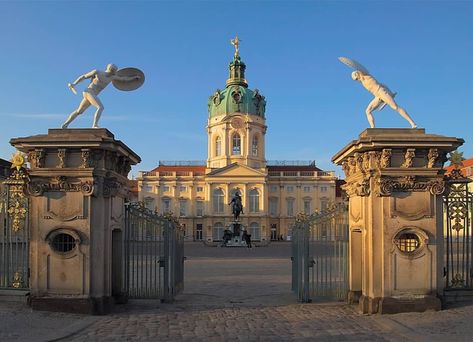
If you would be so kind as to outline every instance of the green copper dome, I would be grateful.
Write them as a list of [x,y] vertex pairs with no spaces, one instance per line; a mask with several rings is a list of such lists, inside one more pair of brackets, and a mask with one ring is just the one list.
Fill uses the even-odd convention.
[[223,90],[218,89],[214,94],[209,97],[208,106],[209,117],[215,117],[221,115],[235,113],[243,113],[261,116],[264,118],[266,101],[264,97],[259,93],[258,89],[253,90],[249,89],[244,74],[246,66],[241,60],[239,55],[235,54],[233,61],[229,65],[229,77],[226,83],[226,88]]

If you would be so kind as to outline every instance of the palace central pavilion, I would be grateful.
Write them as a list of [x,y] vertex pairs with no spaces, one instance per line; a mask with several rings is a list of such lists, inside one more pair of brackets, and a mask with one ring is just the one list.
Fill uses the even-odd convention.
[[244,208],[239,220],[252,236],[252,240],[264,242],[281,239],[290,239],[292,226],[298,212],[309,214],[316,210],[322,210],[330,204],[341,200],[339,184],[334,172],[323,171],[316,167],[314,162],[267,162],[265,156],[265,137],[267,129],[265,112],[266,100],[257,89],[251,90],[245,78],[246,65],[242,61],[237,48],[233,59],[229,65],[229,77],[224,90],[218,90],[209,98],[207,127],[208,141],[208,157],[206,163],[160,162],[156,168],[148,172],[141,172],[138,178],[139,200],[143,201],[148,208],[163,213],[171,211],[178,216],[181,223],[185,225],[186,233],[186,240],[204,240],[210,243],[221,240],[225,229],[233,220],[230,202],[236,192],[240,192]]

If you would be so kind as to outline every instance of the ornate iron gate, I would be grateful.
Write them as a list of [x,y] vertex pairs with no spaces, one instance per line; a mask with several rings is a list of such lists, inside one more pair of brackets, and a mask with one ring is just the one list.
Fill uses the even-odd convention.
[[468,184],[472,181],[462,176],[459,169],[454,169],[447,181],[448,187],[448,191],[444,198],[445,209],[444,213],[445,231],[445,263],[446,261],[445,274],[446,282],[445,287],[446,291],[465,290],[473,290],[473,241],[472,237],[473,211],[473,195],[468,188]]
[[126,203],[124,253],[125,292],[128,298],[156,298],[166,302],[172,302],[177,294],[183,290],[184,232],[177,221],[170,216],[161,216],[145,208],[142,203]]
[[316,299],[339,300],[346,299],[348,288],[348,208],[347,204],[342,203],[322,212],[313,214],[309,216],[299,215],[293,229],[292,252],[292,288],[301,302],[309,302]]
[[9,177],[0,184],[0,289],[29,289],[29,226],[28,222],[29,202],[25,194],[28,178],[26,171],[22,167],[24,160],[22,156],[17,154],[14,158],[21,158],[18,162],[13,164],[18,166]]

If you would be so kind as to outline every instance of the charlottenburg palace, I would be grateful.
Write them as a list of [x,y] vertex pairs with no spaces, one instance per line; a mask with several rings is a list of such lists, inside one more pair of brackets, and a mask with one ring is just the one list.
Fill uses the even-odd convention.
[[153,170],[140,173],[137,179],[139,200],[143,201],[148,208],[161,213],[171,212],[178,216],[181,223],[185,225],[187,240],[203,240],[209,243],[221,240],[225,229],[233,219],[229,204],[237,190],[242,196],[244,209],[240,219],[242,224],[252,235],[252,240],[266,242],[271,240],[290,239],[295,217],[300,212],[309,214],[341,200],[340,182],[333,171],[324,171],[315,166],[315,162],[268,162],[265,157],[265,137],[267,130],[265,115],[266,100],[257,89],[249,90],[245,75],[246,66],[242,61],[237,50],[229,66],[229,76],[224,90],[218,90],[209,98],[207,127],[208,141],[208,157],[206,162],[162,162]]

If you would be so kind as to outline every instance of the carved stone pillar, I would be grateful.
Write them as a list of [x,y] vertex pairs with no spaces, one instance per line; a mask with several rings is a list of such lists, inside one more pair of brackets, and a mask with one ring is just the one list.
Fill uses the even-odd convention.
[[115,262],[121,262],[121,249],[124,225],[124,202],[128,195],[127,176],[132,166],[140,162],[139,156],[105,129],[50,129],[47,134],[12,139],[11,144],[19,150],[27,154],[30,162],[30,181],[28,191],[30,195],[30,223],[31,235],[30,262],[31,274],[30,281],[32,309],[89,313],[102,313],[107,311],[113,300],[121,295],[122,281],[121,266]]
[[335,155],[332,159],[334,163],[342,166],[346,176],[345,189],[349,197],[349,225],[350,229],[349,254],[349,301],[359,301],[360,308],[363,313],[391,313],[407,311],[423,311],[429,309],[440,309],[440,301],[438,296],[442,294],[443,284],[442,278],[443,258],[443,226],[442,197],[445,187],[443,176],[443,165],[447,153],[455,149],[463,143],[463,139],[426,134],[424,129],[367,129],[359,135],[358,140],[352,142]]

